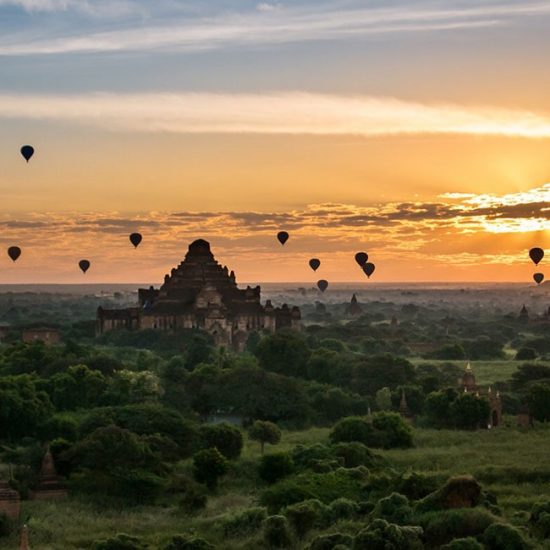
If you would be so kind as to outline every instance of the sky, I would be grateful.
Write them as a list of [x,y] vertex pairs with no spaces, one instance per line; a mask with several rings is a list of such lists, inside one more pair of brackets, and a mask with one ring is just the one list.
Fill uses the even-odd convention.
[[[356,251],[366,251],[377,267],[371,281],[514,281],[530,283],[534,271],[544,271],[544,260],[536,269],[527,256],[530,246],[550,247],[550,72],[548,68],[550,4],[547,0],[503,1],[355,0],[264,2],[241,0],[0,0],[0,247],[21,246],[23,253],[16,263],[0,254],[0,283],[158,282],[184,257],[188,244],[197,237],[209,240],[217,260],[235,270],[238,281],[368,282],[354,260]],[[34,145],[36,153],[27,165],[18,152],[23,143]],[[134,230],[143,233],[143,243],[134,250],[127,237]],[[279,230],[289,231],[290,240],[282,247],[275,238]],[[84,276],[76,264],[85,257],[93,265]],[[314,256],[322,265],[314,274],[307,263]]]

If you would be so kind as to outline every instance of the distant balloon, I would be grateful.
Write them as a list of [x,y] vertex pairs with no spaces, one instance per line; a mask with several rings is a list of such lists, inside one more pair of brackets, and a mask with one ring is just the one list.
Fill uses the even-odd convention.
[[137,248],[137,246],[141,243],[142,239],[142,235],[139,233],[131,233],[129,237],[131,243]]
[[315,271],[319,268],[321,264],[320,260],[316,258],[313,258],[309,260],[309,265],[313,271]]
[[364,252],[359,252],[355,254],[355,259],[359,266],[363,267],[364,265],[368,260],[368,254]]
[[538,284],[538,285],[542,283],[544,279],[544,274],[542,273],[535,273],[533,276],[534,281]]
[[25,146],[22,146],[20,151],[22,155],[28,163],[30,159],[33,155],[34,153],[34,149],[32,146],[28,145],[23,145]]
[[368,262],[363,265],[363,270],[365,274],[366,274],[369,279],[375,270],[375,266],[373,263],[369,262]]
[[83,273],[86,273],[90,266],[91,265],[89,261],[85,259],[82,260],[78,262],[80,263],[78,264]]
[[322,291],[320,292],[325,292],[325,291],[328,287],[329,282],[323,279],[317,282],[318,289]]
[[289,235],[288,232],[284,231],[282,231],[277,234],[277,238],[281,244],[282,245],[284,245],[287,241],[289,239]]
[[21,253],[22,252],[20,247],[16,246],[12,246],[8,248],[8,255],[14,262],[20,257]]
[[534,263],[536,265],[538,265],[541,260],[543,259],[544,255],[544,250],[538,247],[534,247],[536,248],[531,248],[529,251],[529,255],[531,259]]

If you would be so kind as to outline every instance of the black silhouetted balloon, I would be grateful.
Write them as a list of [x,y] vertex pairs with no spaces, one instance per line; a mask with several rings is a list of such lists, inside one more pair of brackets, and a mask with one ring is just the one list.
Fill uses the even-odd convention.
[[375,270],[375,266],[373,263],[369,262],[368,262],[363,265],[363,270],[365,274],[366,274],[369,279]]
[[536,265],[543,259],[544,255],[544,250],[538,247],[534,247],[529,250],[529,255],[531,259],[534,263]]
[[289,239],[289,235],[288,232],[284,231],[282,231],[277,234],[277,238],[281,244],[282,245],[284,245],[287,241]]
[[309,260],[309,265],[313,271],[315,271],[319,268],[321,264],[320,260],[316,258],[313,258]]
[[137,246],[141,243],[142,239],[142,235],[139,233],[131,233],[129,237],[131,243],[137,248]]
[[25,146],[22,146],[20,151],[22,155],[28,163],[30,159],[33,155],[34,153],[34,149],[32,146],[28,145],[23,145]]
[[328,288],[328,281],[327,281],[323,279],[317,282],[317,285],[320,291],[323,292]]
[[359,252],[355,254],[355,259],[359,266],[363,268],[364,264],[368,261],[368,254],[364,252]]
[[78,262],[80,263],[78,264],[83,273],[86,273],[90,266],[91,265],[89,261],[85,259],[82,260]]
[[12,246],[8,248],[8,255],[14,262],[20,257],[21,253],[22,252],[20,247],[16,246]]
[[538,284],[538,285],[542,283],[544,279],[544,274],[542,273],[535,273],[533,276],[534,281]]

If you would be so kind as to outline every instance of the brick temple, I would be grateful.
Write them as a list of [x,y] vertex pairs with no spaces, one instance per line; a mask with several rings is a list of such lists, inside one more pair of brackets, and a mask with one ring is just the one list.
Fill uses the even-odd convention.
[[273,332],[282,328],[300,329],[301,312],[298,307],[289,308],[286,304],[276,309],[268,299],[263,306],[261,302],[261,288],[248,286],[244,289],[238,288],[234,272],[216,262],[207,241],[200,239],[190,243],[185,259],[164,278],[164,283],[158,290],[153,287],[138,290],[138,306],[124,309],[110,309],[98,308],[97,319],[97,333],[101,334],[114,329],[140,330],[149,329],[174,332],[179,329],[200,329],[212,335],[216,345],[223,345],[239,350],[243,349],[250,333],[256,331]]

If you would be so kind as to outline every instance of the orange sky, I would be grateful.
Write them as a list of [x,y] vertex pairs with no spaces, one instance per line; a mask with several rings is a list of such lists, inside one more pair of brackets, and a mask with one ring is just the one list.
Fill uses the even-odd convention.
[[[159,1],[154,12],[140,0],[89,3],[70,0],[0,2],[0,73],[0,246],[20,245],[24,253],[16,263],[0,255],[0,283],[33,282],[157,282],[182,258],[190,241],[200,237],[210,240],[217,259],[236,271],[239,281],[364,281],[352,257],[358,249],[367,251],[376,265],[375,281],[530,281],[534,268],[526,256],[529,247],[549,244],[550,170],[550,78],[547,68],[549,6],[546,2],[450,3],[436,9],[425,1],[402,1],[396,6],[299,2],[295,5],[237,2],[230,12],[225,5]],[[27,165],[18,154],[23,143],[35,145],[36,154]],[[127,240],[131,231],[142,231],[145,240],[136,251]],[[76,265],[82,257],[93,262],[84,280]],[[282,248],[274,237],[279,230],[290,231],[290,241]],[[306,263],[317,256],[323,264],[314,275]]]

